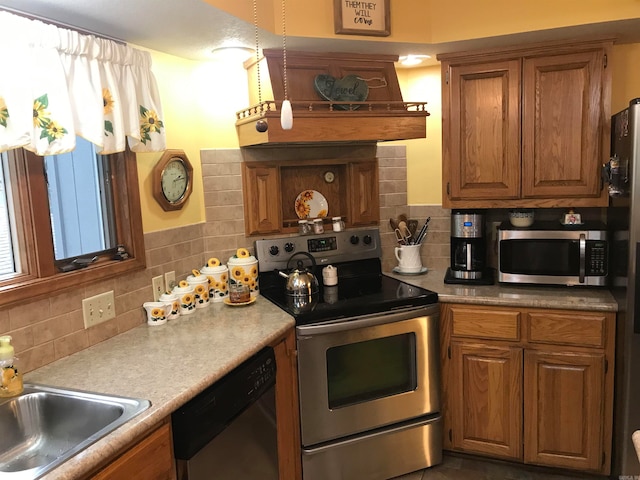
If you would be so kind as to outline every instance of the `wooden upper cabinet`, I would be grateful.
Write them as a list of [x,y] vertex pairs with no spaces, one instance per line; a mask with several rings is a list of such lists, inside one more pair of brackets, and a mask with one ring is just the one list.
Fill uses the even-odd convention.
[[379,196],[378,163],[376,158],[306,160],[302,162],[292,162],[287,160],[242,162],[245,226],[246,236],[294,233],[298,231],[298,218],[295,208],[296,200],[301,193],[307,190],[313,190],[321,194],[326,201],[328,211],[324,213],[325,229],[331,229],[330,222],[333,215],[342,217],[347,227],[358,227],[379,225]]
[[600,181],[601,166],[609,156],[610,87],[611,75],[605,64],[612,44],[609,40],[539,45],[506,49],[441,55],[443,90],[443,205],[447,208],[488,208],[606,206],[608,202],[607,194]]
[[379,202],[378,175],[377,160],[363,163],[354,163],[350,164],[350,211],[351,225],[356,226],[363,226],[375,224],[379,221]]
[[453,65],[449,71],[449,88],[444,90],[449,98],[449,119],[443,126],[446,141],[445,152],[450,167],[449,172],[450,197],[453,200],[505,198],[520,198],[520,60],[511,60],[470,65]]
[[522,196],[526,198],[581,197],[599,198],[601,192],[599,172],[603,162],[600,130],[603,98],[602,91],[602,81],[604,65],[604,52],[602,48],[590,51],[572,54],[525,59],[523,66],[523,159]]
[[278,167],[243,163],[243,187],[245,226],[247,235],[275,233],[280,232],[282,222],[278,203],[274,200],[274,195],[280,191],[280,184]]

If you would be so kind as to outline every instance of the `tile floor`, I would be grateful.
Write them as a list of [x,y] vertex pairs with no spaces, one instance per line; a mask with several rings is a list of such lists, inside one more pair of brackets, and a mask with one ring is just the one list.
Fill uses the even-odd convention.
[[549,473],[549,471],[499,462],[485,461],[474,458],[463,457],[445,454],[442,463],[430,468],[394,478],[393,480],[582,480],[586,479],[595,480],[605,479],[605,477],[586,475],[565,475],[558,473]]

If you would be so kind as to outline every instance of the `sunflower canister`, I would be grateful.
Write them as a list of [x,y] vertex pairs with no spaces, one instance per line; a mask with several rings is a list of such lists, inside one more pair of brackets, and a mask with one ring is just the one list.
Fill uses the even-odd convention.
[[173,303],[160,301],[158,302],[145,302],[143,305],[147,313],[147,324],[151,326],[165,325],[171,312],[172,304]]
[[187,315],[192,313],[196,311],[195,296],[195,288],[183,279],[178,285],[174,287],[173,292],[179,296],[180,308],[180,315]]
[[161,294],[158,301],[164,302],[168,302],[172,304],[171,311],[168,317],[169,320],[175,319],[179,316],[180,312],[180,298],[178,294],[171,292],[166,292]]
[[221,264],[218,258],[210,258],[205,266],[200,271],[202,274],[207,276],[209,285],[209,297],[211,302],[221,302],[228,296],[229,290],[229,271],[226,265]]
[[258,268],[258,261],[246,248],[239,248],[234,256],[230,257],[227,263],[229,271],[229,281],[230,285],[238,283],[249,285],[251,298],[256,297],[259,293]]
[[209,281],[207,276],[200,273],[200,271],[194,269],[192,271],[192,275],[187,276],[186,280],[188,284],[194,287],[194,299],[196,308],[206,308],[209,304]]

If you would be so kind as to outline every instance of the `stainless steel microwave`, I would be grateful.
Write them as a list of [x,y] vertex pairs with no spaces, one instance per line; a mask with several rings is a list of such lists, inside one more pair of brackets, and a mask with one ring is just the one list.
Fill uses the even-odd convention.
[[606,286],[608,278],[608,244],[606,227],[600,223],[565,226],[558,222],[537,222],[528,228],[512,227],[509,222],[505,222],[498,228],[498,281],[502,283],[514,283],[556,285]]

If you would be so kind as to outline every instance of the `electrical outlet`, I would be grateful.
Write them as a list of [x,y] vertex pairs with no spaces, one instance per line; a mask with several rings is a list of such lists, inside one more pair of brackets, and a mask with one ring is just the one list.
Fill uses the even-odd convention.
[[83,315],[85,328],[88,328],[113,318],[115,318],[115,313],[114,292],[112,291],[107,292],[83,299],[82,303],[83,311]]
[[175,271],[169,271],[171,272],[167,272],[164,274],[165,282],[165,290],[167,291],[171,291],[176,284],[175,279]]
[[162,275],[151,278],[152,279],[153,297],[156,302],[158,301],[161,294],[164,293],[164,280],[162,276]]

